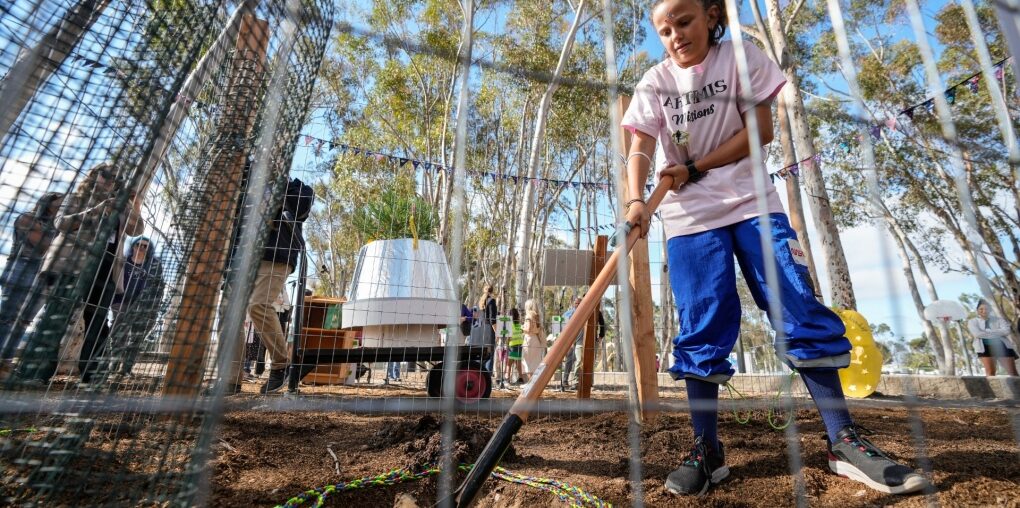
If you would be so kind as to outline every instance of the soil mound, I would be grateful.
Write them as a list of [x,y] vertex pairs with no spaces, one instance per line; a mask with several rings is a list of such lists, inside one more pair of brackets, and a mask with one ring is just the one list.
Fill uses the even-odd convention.
[[[442,457],[442,444],[441,421],[432,415],[428,414],[415,419],[397,419],[386,422],[376,434],[376,448],[398,447],[407,458],[406,467],[413,470],[420,470],[437,465]],[[455,437],[453,445],[453,459],[456,464],[473,462],[480,454],[493,434],[492,430],[478,422],[458,419],[455,423]],[[516,459],[516,452],[512,444],[503,457],[504,462]]]

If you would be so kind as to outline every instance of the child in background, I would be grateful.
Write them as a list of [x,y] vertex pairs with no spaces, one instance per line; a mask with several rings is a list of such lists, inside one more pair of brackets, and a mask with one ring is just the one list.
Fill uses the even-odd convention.
[[524,383],[524,375],[522,361],[522,357],[524,341],[524,334],[521,321],[520,312],[515,308],[511,308],[510,313],[512,320],[512,334],[508,344],[508,359],[507,372],[511,374],[516,367],[517,377],[511,384],[520,385]]
[[[661,142],[666,161],[657,178],[672,177],[673,187],[659,207],[667,237],[669,274],[679,314],[679,335],[674,340],[672,377],[685,380],[695,435],[693,450],[666,479],[666,490],[676,494],[700,495],[729,475],[722,444],[717,437],[718,389],[735,373],[727,359],[738,335],[741,314],[733,260],[735,255],[757,305],[766,310],[769,299],[779,297],[783,307],[782,324],[785,342],[776,345],[785,362],[800,373],[821,414],[827,432],[829,469],[883,492],[898,494],[919,491],[927,486],[927,480],[911,468],[894,462],[864,437],[848,412],[836,369],[848,366],[850,345],[840,318],[814,298],[805,260],[773,186],[765,189],[769,215],[759,217],[753,172],[765,172],[765,167],[753,167],[749,155],[760,146],[752,146],[744,115],[755,115],[762,145],[772,141],[771,102],[786,82],[781,70],[751,43],[722,41],[727,14],[722,0],[660,0],[653,5],[652,24],[669,57],[644,74],[621,124],[634,134],[627,161],[629,195],[642,197],[657,142]],[[770,228],[781,295],[772,295],[765,281],[765,261],[761,241],[764,228]],[[747,56],[753,101],[743,104],[734,45],[741,43]],[[647,235],[650,215],[642,198],[627,201],[627,219]]]

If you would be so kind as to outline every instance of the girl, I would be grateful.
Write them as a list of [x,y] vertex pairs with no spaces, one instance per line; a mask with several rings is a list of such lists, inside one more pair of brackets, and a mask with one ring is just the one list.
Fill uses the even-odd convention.
[[968,321],[968,328],[974,339],[974,348],[983,365],[987,377],[996,376],[996,358],[1001,362],[1008,375],[1013,376],[1018,376],[1015,360],[1018,356],[1016,351],[1011,347],[1009,338],[1010,326],[1008,321],[990,314],[988,302],[982,299],[978,303],[976,311],[978,315]]
[[[717,438],[718,390],[734,372],[727,359],[739,332],[740,305],[735,286],[734,255],[759,307],[766,309],[771,293],[765,282],[765,261],[760,242],[763,229],[771,227],[783,314],[784,343],[776,345],[788,364],[799,371],[822,415],[829,441],[829,468],[887,494],[914,492],[926,487],[926,479],[908,467],[895,463],[861,435],[847,410],[836,369],[848,366],[850,345],[841,321],[835,314],[815,300],[803,255],[773,187],[766,190],[769,215],[759,216],[752,172],[766,170],[751,165],[750,139],[744,115],[755,115],[763,144],[772,141],[771,102],[786,82],[779,68],[752,44],[742,44],[749,63],[753,102],[742,103],[733,41],[720,42],[725,31],[726,15],[723,0],[659,0],[652,9],[652,24],[669,57],[646,72],[637,87],[622,125],[634,134],[627,163],[630,196],[642,196],[657,141],[661,142],[666,164],[658,169],[659,178],[672,177],[673,187],[659,208],[666,234],[670,281],[677,301],[680,330],[674,341],[672,376],[685,380],[695,435],[694,449],[666,481],[666,489],[672,493],[701,495],[728,475],[723,446]],[[649,217],[643,198],[629,200],[627,218],[647,235]]]
[[525,343],[523,359],[525,370],[530,378],[546,355],[546,343],[541,319],[537,305],[534,300],[530,299],[525,302],[525,315],[522,330],[525,335]]

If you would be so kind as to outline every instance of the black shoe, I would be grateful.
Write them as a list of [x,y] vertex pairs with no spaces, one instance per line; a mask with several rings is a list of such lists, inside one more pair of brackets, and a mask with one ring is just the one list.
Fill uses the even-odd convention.
[[287,377],[286,373],[288,369],[284,368],[282,369],[277,369],[271,370],[267,382],[261,387],[260,392],[261,394],[265,394],[277,392],[284,387]]
[[717,451],[706,445],[700,436],[696,440],[691,452],[678,469],[669,474],[665,483],[665,489],[671,493],[681,495],[692,495],[699,496],[704,495],[713,484],[718,484],[729,475],[729,469],[725,464],[723,444],[719,441]]
[[[242,384],[229,384],[224,388],[223,395],[226,396],[231,396],[236,395],[242,393]],[[214,385],[203,390],[202,395],[205,396],[216,396],[216,386]]]
[[890,494],[904,494],[916,492],[928,487],[929,483],[926,478],[909,467],[895,462],[868,440],[860,435],[865,429],[854,425],[843,428],[837,435],[837,443],[828,443],[828,462],[830,470],[837,474],[860,482],[875,490]]

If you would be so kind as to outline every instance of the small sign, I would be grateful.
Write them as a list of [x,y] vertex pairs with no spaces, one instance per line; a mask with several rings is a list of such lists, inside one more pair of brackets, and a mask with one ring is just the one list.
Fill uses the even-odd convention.
[[557,335],[561,333],[563,327],[564,317],[556,315],[551,317],[550,333]]
[[508,338],[512,337],[513,330],[512,327],[512,317],[504,315],[499,315],[496,319],[496,336],[500,338]]

